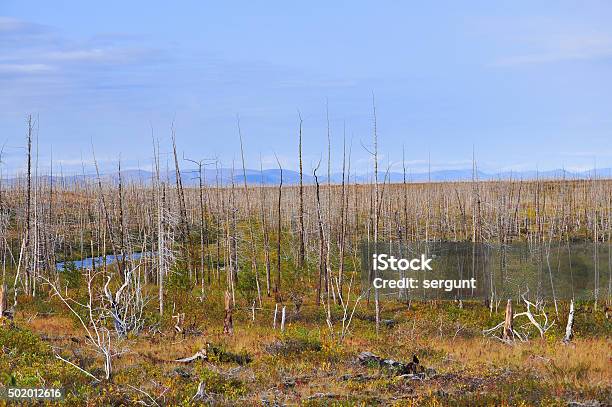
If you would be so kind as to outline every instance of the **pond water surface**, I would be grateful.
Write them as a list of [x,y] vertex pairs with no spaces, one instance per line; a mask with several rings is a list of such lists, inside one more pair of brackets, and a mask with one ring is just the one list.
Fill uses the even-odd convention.
[[[95,266],[100,266],[104,264],[104,256],[99,256],[97,257],[90,257],[80,260],[69,261],[61,262],[56,263],[56,269],[59,271],[63,271],[71,267],[72,263],[76,269],[91,268],[95,261]],[[136,252],[124,256],[125,259],[138,260],[144,257],[149,257],[154,254],[151,252]],[[106,264],[111,264],[116,262],[122,256],[106,255]]]

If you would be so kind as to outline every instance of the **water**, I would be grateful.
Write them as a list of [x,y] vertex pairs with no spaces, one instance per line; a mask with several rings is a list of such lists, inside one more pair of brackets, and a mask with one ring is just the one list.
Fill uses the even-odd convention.
[[[75,269],[83,269],[92,268],[95,262],[96,267],[104,265],[104,256],[99,256],[97,257],[90,257],[80,260],[61,262],[56,263],[56,269],[59,271],[64,271],[72,266],[69,265],[74,264]],[[136,252],[123,256],[127,260],[138,260],[143,257],[149,257],[154,254],[151,252]],[[106,261],[107,265],[114,263],[122,256],[106,255]]]

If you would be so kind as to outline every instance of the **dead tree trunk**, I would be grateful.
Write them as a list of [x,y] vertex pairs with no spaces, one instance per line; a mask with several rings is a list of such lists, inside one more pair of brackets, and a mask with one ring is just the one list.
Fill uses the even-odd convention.
[[264,252],[266,272],[266,293],[268,297],[270,297],[271,287],[271,271],[270,248],[270,241],[266,217],[266,196],[263,179],[263,169],[260,161],[260,169],[261,179],[260,190],[261,196],[260,201],[261,219],[263,235],[264,245]]
[[282,211],[281,213],[282,196],[283,174],[283,169],[277,157],[277,162],[279,167],[280,173],[280,181],[278,191],[277,221],[277,272],[275,288],[275,293],[277,301],[280,301],[281,293],[281,228],[281,219]]
[[345,245],[346,231],[346,222],[345,215],[346,211],[345,206],[346,186],[345,182],[346,162],[346,144],[345,131],[343,134],[343,152],[342,173],[341,196],[340,219],[339,257],[339,262],[337,287],[338,293],[338,304],[342,304],[343,288],[344,266]]
[[323,228],[321,211],[320,194],[320,187],[318,179],[317,172],[319,165],[313,170],[313,175],[315,182],[316,203],[317,223],[319,235],[319,272],[317,282],[317,293],[316,304],[320,305],[321,298],[322,280],[327,266],[325,260],[325,253],[324,255],[325,247],[324,230]]
[[176,136],[173,124],[171,138],[172,136],[172,145],[175,168],[176,186],[179,207],[180,223],[180,234],[181,240],[186,249],[185,253],[187,257],[187,264],[190,278],[193,278],[193,271],[191,253],[191,239],[189,223],[187,218],[187,214],[184,191],[182,181],[180,169],[177,156],[176,145]]
[[232,297],[229,291],[225,290],[225,315],[224,322],[223,333],[227,335],[233,335],[233,308]]
[[254,273],[257,291],[259,305],[262,306],[262,302],[261,289],[259,279],[259,275],[257,267],[257,258],[256,249],[254,228],[252,220],[249,190],[247,183],[242,135],[240,126],[240,122],[238,118],[238,129],[240,141],[240,146],[242,166],[243,173],[244,191],[246,199],[246,213],[248,218],[251,256],[251,268],[253,273]]
[[30,267],[29,260],[31,236],[31,189],[32,191],[31,182],[31,170],[32,142],[33,126],[32,117],[30,114],[28,118],[27,153],[27,174],[26,209],[25,254],[26,252],[25,280],[26,294],[30,293],[29,289],[30,285]]
[[4,313],[7,309],[7,290],[5,285],[3,284],[0,288],[0,319],[4,314]]
[[575,314],[574,305],[574,300],[571,300],[570,304],[570,308],[568,316],[568,319],[565,332],[565,336],[563,340],[564,343],[569,343],[571,340],[573,336],[574,312]]
[[302,150],[302,119],[300,114],[299,137],[299,212],[300,234],[299,261],[299,266],[302,267],[304,266],[305,256],[305,242],[304,213],[303,190],[303,173]]
[[508,299],[506,309],[505,316],[505,320],[503,330],[503,339],[509,341],[513,340],[514,337],[513,332],[513,313],[512,300]]
[[[378,248],[378,228],[379,224],[378,211],[378,201],[379,197],[378,186],[378,170],[377,153],[378,149],[377,130],[376,105],[375,106],[374,94],[372,99],[373,107],[373,139],[374,149],[373,153],[374,163],[374,216],[373,222],[374,236],[374,244],[376,251]],[[378,288],[375,285],[375,310],[376,332],[378,335],[380,324],[380,315],[379,292]],[[376,269],[374,278],[378,278],[378,272]]]

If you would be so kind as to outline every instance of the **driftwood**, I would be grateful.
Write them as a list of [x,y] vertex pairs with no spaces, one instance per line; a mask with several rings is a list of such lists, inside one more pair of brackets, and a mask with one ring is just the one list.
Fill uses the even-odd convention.
[[229,291],[225,291],[225,315],[224,322],[223,333],[229,335],[233,335],[233,319],[232,314],[233,312],[232,299]]

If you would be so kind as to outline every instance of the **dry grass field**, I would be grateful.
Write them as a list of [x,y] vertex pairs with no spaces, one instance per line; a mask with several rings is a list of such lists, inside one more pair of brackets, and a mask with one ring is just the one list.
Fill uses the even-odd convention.
[[[609,290],[602,290],[597,297],[576,301],[571,340],[564,342],[570,302],[559,298],[556,311],[550,298],[537,303],[538,314],[549,317],[547,329],[541,336],[525,315],[515,317],[525,337],[503,341],[482,332],[504,321],[505,299],[493,296],[485,301],[405,301],[361,295],[359,244],[364,241],[459,241],[504,244],[512,242],[583,242],[604,247],[610,244],[612,182],[604,180],[467,182],[416,184],[357,184],[268,186],[242,185],[187,187],[160,177],[150,185],[119,180],[113,183],[93,181],[65,185],[26,181],[3,186],[0,198],[3,268],[4,317],[0,329],[0,369],[2,386],[63,387],[66,405],[344,405],[609,405],[612,401],[612,351]],[[594,276],[607,288],[610,262],[600,258],[602,266]],[[80,268],[78,261],[93,256],[107,257],[106,262]],[[515,313],[525,312],[524,304],[515,301]],[[381,359],[364,359],[363,352],[370,352]],[[54,265],[65,261],[60,272]]]

